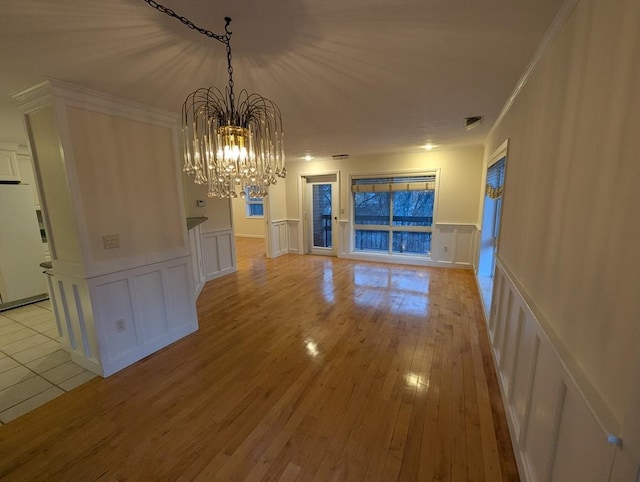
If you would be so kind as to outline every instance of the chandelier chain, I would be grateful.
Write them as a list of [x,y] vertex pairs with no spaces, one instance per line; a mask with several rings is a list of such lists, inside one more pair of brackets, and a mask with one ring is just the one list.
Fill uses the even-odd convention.
[[[230,42],[227,42],[226,46],[227,46],[228,75],[229,79],[228,86],[229,84],[229,90],[230,108],[232,116],[235,114],[235,103],[234,84],[233,77],[232,56]],[[225,29],[227,28],[229,22],[227,22]],[[227,16],[226,21],[227,19],[230,21]]]
[[[164,6],[153,0],[143,0],[149,5],[159,11],[171,17],[178,19],[182,23],[191,29],[195,30],[206,36],[217,40],[228,45],[229,44],[231,32],[229,32],[225,25],[225,35],[217,34],[211,31],[197,26],[189,19],[183,16],[176,14],[176,12],[169,8]],[[227,25],[230,20],[229,18]]]
[[195,30],[208,37],[217,40],[226,45],[228,66],[229,86],[229,95],[231,116],[234,117],[235,113],[235,99],[233,75],[232,58],[231,47],[230,42],[232,33],[229,29],[231,18],[225,16],[225,35],[217,34],[209,30],[196,26],[192,21],[185,17],[177,14],[171,9],[153,0],[144,0],[147,4],[160,12],[177,19],[182,23],[191,29]]

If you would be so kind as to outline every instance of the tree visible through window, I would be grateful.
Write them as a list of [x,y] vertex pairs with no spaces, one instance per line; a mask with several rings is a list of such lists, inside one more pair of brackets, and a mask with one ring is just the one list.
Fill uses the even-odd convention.
[[352,185],[354,208],[354,248],[359,251],[371,251],[395,254],[429,255],[431,250],[431,229],[433,222],[435,176],[405,176],[378,178],[354,179]]

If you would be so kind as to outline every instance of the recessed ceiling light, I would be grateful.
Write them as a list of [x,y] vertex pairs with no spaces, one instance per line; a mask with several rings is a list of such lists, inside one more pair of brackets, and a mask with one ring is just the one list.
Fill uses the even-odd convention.
[[434,145],[430,143],[428,143],[423,147],[427,150],[432,150],[434,147]]
[[302,158],[306,161],[309,161],[313,159],[313,157],[309,155],[307,155]]

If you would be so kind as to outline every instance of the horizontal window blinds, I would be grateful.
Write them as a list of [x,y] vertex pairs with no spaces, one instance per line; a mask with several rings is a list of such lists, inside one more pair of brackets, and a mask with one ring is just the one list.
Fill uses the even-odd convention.
[[492,199],[502,198],[505,178],[505,163],[506,159],[502,158],[488,168],[486,183],[486,194]]
[[400,176],[372,178],[361,178],[352,180],[352,192],[381,192],[404,191],[416,191],[435,190],[435,175],[422,175],[420,176]]

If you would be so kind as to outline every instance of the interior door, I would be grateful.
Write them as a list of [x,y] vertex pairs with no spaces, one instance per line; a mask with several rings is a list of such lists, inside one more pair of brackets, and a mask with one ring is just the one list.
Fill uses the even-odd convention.
[[329,176],[311,176],[306,178],[305,207],[305,240],[306,252],[310,254],[336,256],[337,224],[337,184],[335,175]]

